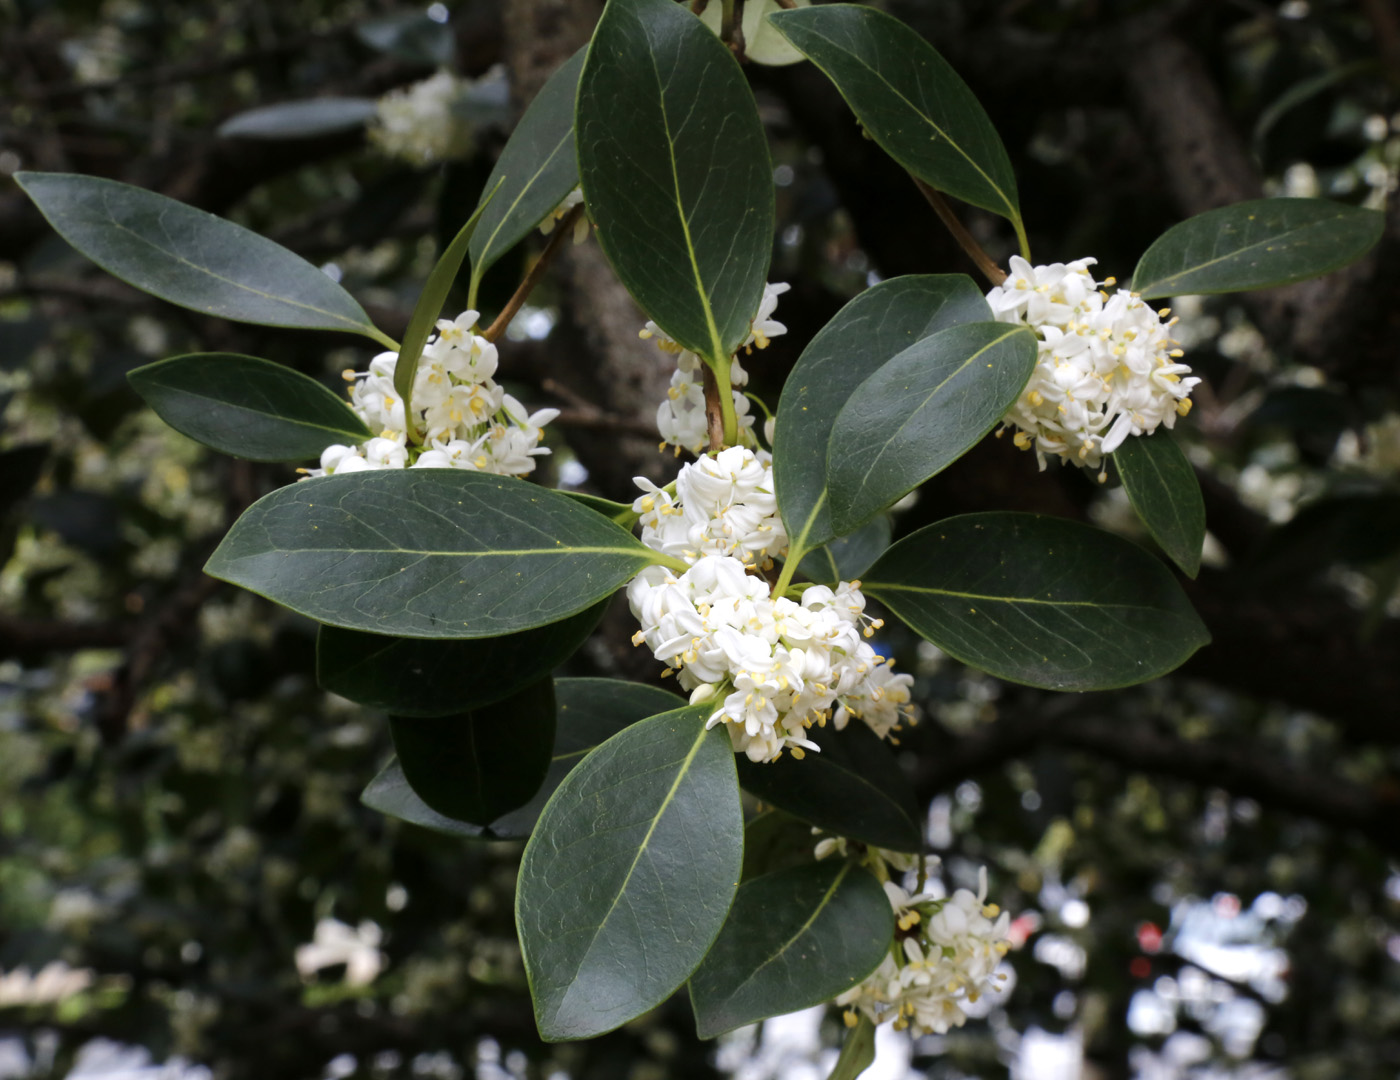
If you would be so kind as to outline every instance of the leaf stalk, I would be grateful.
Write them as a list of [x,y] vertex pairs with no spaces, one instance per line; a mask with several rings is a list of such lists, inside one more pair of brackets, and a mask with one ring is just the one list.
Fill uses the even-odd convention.
[[[991,283],[995,286],[1002,284],[1007,276],[975,239],[958,218],[940,193],[917,176],[913,176],[914,183],[962,249]],[[1017,220],[1015,224],[1024,257],[1029,253],[1023,225]]]

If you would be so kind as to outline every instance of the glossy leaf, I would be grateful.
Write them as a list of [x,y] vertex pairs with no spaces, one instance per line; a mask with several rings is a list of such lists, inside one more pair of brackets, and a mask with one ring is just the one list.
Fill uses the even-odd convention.
[[258,500],[235,524],[208,561],[206,573],[251,590],[327,625],[405,637],[481,639],[542,626],[576,614],[612,593],[645,565],[662,559],[614,523],[558,493],[514,478],[448,469],[406,469],[333,475],[283,487]]
[[811,827],[807,822],[776,808],[766,808],[746,823],[742,882],[780,870],[811,863],[815,845]]
[[428,718],[390,717],[390,728],[400,770],[410,789],[434,812],[455,820],[484,826],[529,802],[541,788],[550,765],[556,725],[554,687],[548,677],[500,701],[459,714]]
[[1199,570],[1206,529],[1205,507],[1198,479],[1190,462],[1169,433],[1160,429],[1151,436],[1128,438],[1112,455],[1124,488],[1137,515],[1166,554],[1191,578],[1195,578]]
[[216,131],[220,137],[265,140],[286,140],[319,137],[362,128],[375,113],[377,104],[374,99],[349,97],[323,97],[256,108],[239,113],[223,122]]
[[720,935],[689,983],[699,1038],[709,1038],[759,1020],[821,1004],[850,989],[876,969],[889,950],[895,927],[890,901],[872,874],[848,861],[835,859],[779,871],[742,884]]
[[801,761],[786,755],[772,763],[756,764],[741,756],[736,759],[742,787],[763,802],[791,813],[826,831],[891,850],[917,853],[923,846],[922,820],[913,793],[889,746],[860,721],[852,719],[839,733],[832,725],[809,731],[808,736],[821,747],[820,753],[809,752]]
[[1206,294],[1253,290],[1286,284],[1325,274],[1348,264],[1365,254],[1380,239],[1384,221],[1382,213],[1318,199],[1278,198],[1244,202],[1209,211],[1174,226],[1155,241],[1140,260],[1133,277],[1133,290],[1150,299],[1185,294]]
[[293,461],[315,459],[330,445],[362,442],[373,435],[344,400],[310,377],[268,360],[228,353],[200,353],[171,358],[134,369],[126,376],[135,390],[168,425],[195,441],[228,454],[257,461]]
[[868,377],[848,399],[833,425],[827,458],[832,524],[838,534],[848,533],[956,460],[993,428],[1016,400],[1035,367],[1038,343],[1029,329],[996,322],[980,322],[947,329],[910,346]]
[[608,603],[603,600],[585,611],[546,626],[493,638],[439,641],[385,636],[327,626],[320,627],[317,642],[317,681],[321,687],[355,702],[403,716],[439,716],[475,708],[509,696],[547,674],[573,654],[597,626]]
[[692,13],[670,0],[610,0],[596,29],[579,82],[576,120],[579,173],[598,239],[617,274],[642,309],[673,339],[715,363],[726,361],[747,334],[762,297],[774,229],[774,186],[766,138],[747,81],[732,53]]
[[574,111],[577,88],[586,50],[580,49],[547,80],[512,132],[486,184],[485,192],[501,186],[490,206],[477,207],[482,219],[469,247],[471,262],[471,307],[486,270],[545,219],[579,183],[574,143]]
[[890,359],[923,339],[954,326],[983,321],[992,316],[981,289],[965,275],[924,275],[899,277],[880,283],[851,300],[809,343],[785,383],[776,417],[774,469],[777,500],[788,532],[802,551],[813,550],[834,536],[827,501],[827,457],[830,438],[837,415],[855,389]]
[[712,944],[728,912],[739,879],[743,850],[743,823],[730,741],[722,726],[706,730],[707,705],[682,708],[635,724],[596,748],[565,779],[546,806],[522,859],[516,902],[517,926],[540,1034],[548,1041],[588,1037],[612,1030],[663,1002],[690,976]]
[[851,581],[859,578],[890,544],[892,533],[892,524],[888,515],[879,515],[849,535],[834,539],[806,556],[798,569],[811,581],[832,585],[840,581]]
[[394,369],[394,388],[405,404],[405,414],[416,427],[416,419],[412,405],[412,392],[419,363],[425,346],[435,327],[468,249],[469,244],[485,211],[489,208],[502,183],[498,180],[494,187],[488,185],[477,208],[439,258],[424,285],[409,321]]
[[204,314],[261,325],[350,331],[391,344],[373,325],[358,303],[322,271],[283,247],[240,226],[158,194],[118,182],[84,175],[17,172],[15,178],[58,233],[74,248],[113,275],[157,297]]
[[1132,543],[1104,531],[1067,520],[1022,513],[980,513],[951,518],[915,532],[895,543],[862,579],[865,594],[876,598],[917,632],[957,659],[1004,679],[1049,689],[1078,691],[1112,689],[1144,682],[1175,669],[1210,638],[1173,576],[1162,563]]
[[555,679],[557,707],[554,744],[547,774],[539,790],[524,806],[509,812],[484,827],[446,817],[427,806],[410,788],[397,759],[392,760],[365,790],[360,800],[371,808],[413,824],[468,838],[494,840],[520,840],[528,837],[548,799],[570,771],[596,746],[633,723],[685,704],[677,696],[653,687],[617,680],[590,678]]
[[978,99],[941,55],[915,31],[894,17],[870,7],[850,4],[833,4],[773,14],[769,21],[832,80],[871,137],[901,165],[933,187],[1013,221],[1019,234],[1022,228],[1015,177],[1006,150]]

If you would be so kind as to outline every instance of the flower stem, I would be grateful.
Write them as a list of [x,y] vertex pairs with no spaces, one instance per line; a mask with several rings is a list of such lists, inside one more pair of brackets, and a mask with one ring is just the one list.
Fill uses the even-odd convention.
[[734,409],[732,387],[727,363],[722,365],[723,371],[707,361],[704,364],[703,381],[710,451],[718,451],[737,442],[737,420]]
[[585,208],[580,205],[574,207],[556,226],[545,248],[503,310],[484,332],[482,336],[493,343],[502,335],[541,279],[566,238],[572,235],[574,224]]
[[[913,181],[943,223],[963,250],[994,286],[1002,284],[1007,276],[976,241],[957,217],[941,194],[915,175]],[[1028,251],[1023,225],[1018,221],[1013,223],[1016,228],[1023,252]]]

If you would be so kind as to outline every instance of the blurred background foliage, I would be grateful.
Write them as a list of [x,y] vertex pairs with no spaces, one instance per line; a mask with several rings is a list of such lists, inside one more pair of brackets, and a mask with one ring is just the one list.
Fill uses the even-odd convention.
[[[312,625],[201,576],[202,560],[242,506],[295,474],[205,453],[142,410],[123,375],[146,360],[199,349],[243,352],[287,363],[332,385],[369,355],[347,338],[230,325],[160,304],[102,275],[62,245],[7,178],[19,168],[87,172],[149,187],[250,225],[338,275],[389,334],[400,334],[440,241],[464,220],[518,110],[590,32],[598,0],[466,0],[425,9],[372,1],[0,0],[0,1019],[0,1076],[147,1075],[143,1062],[184,1061],[172,1074],[224,1077],[809,1077],[829,1062],[839,1025],[813,1015],[699,1045],[683,998],[593,1044],[544,1046],[535,1035],[510,915],[517,845],[465,843],[373,814],[357,798],[390,752],[385,719],[316,690]],[[880,1076],[1084,1078],[1228,1077],[1370,1080],[1400,1074],[1400,412],[1400,217],[1392,193],[1400,160],[1400,5],[1381,0],[887,0],[951,59],[988,108],[1014,158],[1038,262],[1097,255],[1099,273],[1126,277],[1147,243],[1181,217],[1259,194],[1316,195],[1387,210],[1387,235],[1370,259],[1329,279],[1248,297],[1178,302],[1189,362],[1207,379],[1180,434],[1203,478],[1210,529],[1206,568],[1190,592],[1216,640],[1174,677],[1120,693],[1062,697],[997,683],[899,636],[882,643],[915,672],[926,719],[902,744],[951,887],[991,867],[994,899],[1018,914],[1013,992],[983,1003],[984,1020],[943,1038],[882,1043]],[[900,272],[973,272],[896,166],[879,154],[817,71],[800,66],[749,70],[772,141],[780,220],[772,279],[794,283],[778,314],[790,331],[750,364],[755,389],[771,406],[799,349],[849,296]],[[502,376],[524,401],[561,407],[547,480],[626,499],[633,474],[664,475],[651,423],[669,373],[666,357],[635,337],[641,321],[589,242],[564,256],[502,344]],[[904,509],[896,533],[958,511],[1013,507],[1089,519],[1145,542],[1119,489],[1064,469],[1041,473],[1006,440],[990,439]],[[473,133],[465,156],[424,167],[393,160],[366,140],[362,114],[306,129],[273,119],[222,127],[248,109],[326,97],[371,100],[446,68],[477,81],[460,114]],[[626,609],[618,604],[567,673],[657,679],[630,646]],[[498,310],[540,245],[535,237],[488,276],[482,307]],[[1004,222],[967,211],[968,224],[998,259],[1013,251]]]

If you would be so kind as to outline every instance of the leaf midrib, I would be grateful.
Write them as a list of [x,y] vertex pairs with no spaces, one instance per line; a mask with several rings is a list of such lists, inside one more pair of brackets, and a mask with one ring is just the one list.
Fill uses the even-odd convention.
[[1113,602],[1058,600],[1044,600],[1028,597],[1017,597],[980,594],[923,586],[916,586],[863,581],[863,592],[876,593],[880,591],[914,593],[1013,605],[1032,605],[1069,608],[1078,607],[1151,611],[1165,615],[1174,614],[1150,605]]
[[547,169],[564,146],[574,134],[574,127],[571,123],[568,131],[561,138],[542,164],[532,175],[503,213],[495,228],[486,238],[477,258],[473,264],[472,279],[479,282],[484,273],[485,267],[492,261],[489,257],[496,238],[511,219],[511,215]]
[[475,558],[510,557],[537,555],[566,555],[578,553],[597,554],[622,554],[645,558],[647,554],[645,549],[600,546],[570,546],[539,549],[494,549],[486,551],[450,551],[395,548],[269,548],[252,556],[234,555],[230,561],[261,557],[268,554],[290,555],[295,554],[328,554],[415,555],[437,557]]

